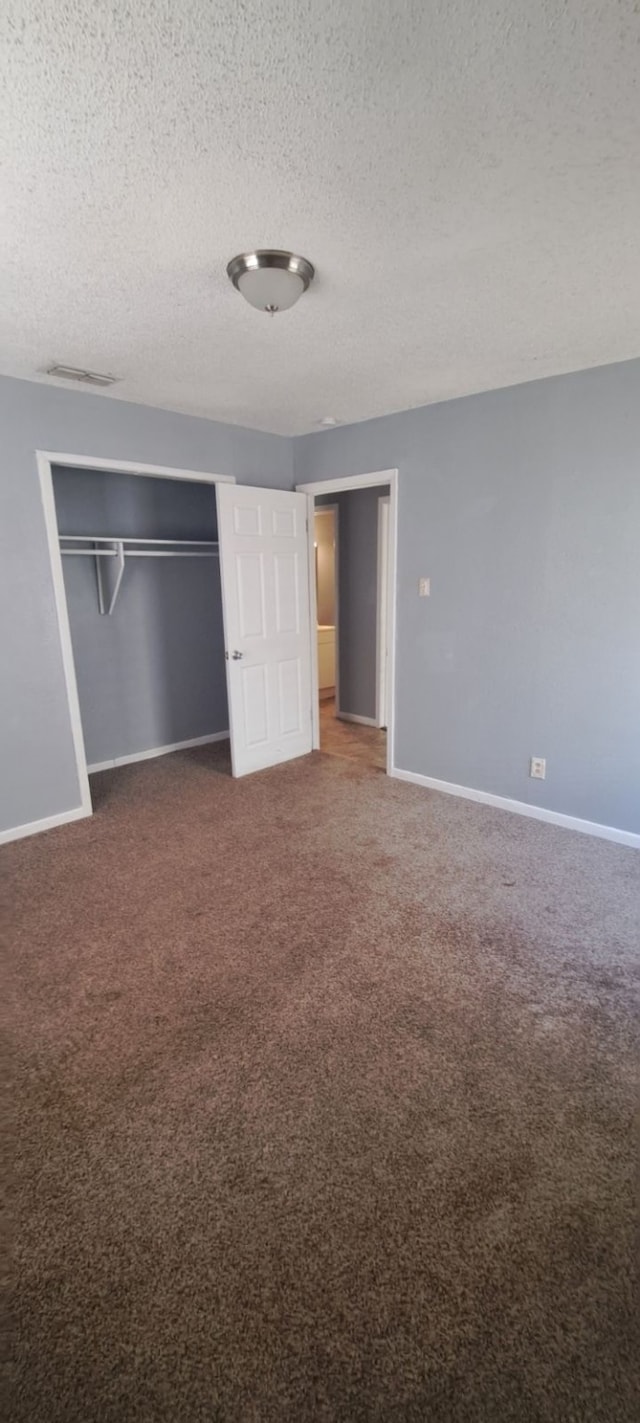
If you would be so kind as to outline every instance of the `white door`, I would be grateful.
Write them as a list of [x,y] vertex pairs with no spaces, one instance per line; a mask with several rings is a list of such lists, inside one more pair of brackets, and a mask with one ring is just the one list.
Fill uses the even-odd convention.
[[312,750],[310,624],[308,602],[307,500],[303,494],[226,484],[217,485],[218,529],[227,673],[232,769],[234,777],[306,754]]

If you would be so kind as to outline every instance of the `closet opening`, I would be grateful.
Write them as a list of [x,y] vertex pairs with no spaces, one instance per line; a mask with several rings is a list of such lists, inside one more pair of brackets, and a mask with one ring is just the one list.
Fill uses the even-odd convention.
[[[134,469],[70,463],[50,457],[48,486],[41,478],[52,560],[63,653],[84,811],[91,814],[90,777],[113,767],[229,739],[229,724],[215,482],[174,471],[146,474]],[[229,774],[227,747],[221,747],[213,769]]]

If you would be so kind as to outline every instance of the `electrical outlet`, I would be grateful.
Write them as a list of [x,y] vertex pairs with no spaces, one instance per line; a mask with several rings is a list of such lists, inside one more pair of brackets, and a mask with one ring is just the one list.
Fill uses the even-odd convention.
[[544,780],[546,777],[546,758],[532,757],[530,760],[530,777]]
[[420,597],[426,597],[430,596],[430,578],[426,577],[421,577],[419,580],[418,592]]

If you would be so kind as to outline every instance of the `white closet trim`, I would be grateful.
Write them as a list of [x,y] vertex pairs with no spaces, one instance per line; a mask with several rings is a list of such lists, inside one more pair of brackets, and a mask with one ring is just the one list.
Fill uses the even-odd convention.
[[187,469],[181,469],[167,466],[109,459],[104,458],[38,450],[36,456],[39,466],[43,460],[52,465],[145,476],[209,484],[228,483],[235,483],[235,476],[213,474]]
[[80,804],[51,817],[6,831],[2,838],[7,841],[93,814],[70,631],[53,488],[52,465],[163,478],[176,479],[212,485],[236,482],[234,477],[198,471],[66,453],[35,450],[49,555],[68,704],[70,729],[72,737],[78,780]]

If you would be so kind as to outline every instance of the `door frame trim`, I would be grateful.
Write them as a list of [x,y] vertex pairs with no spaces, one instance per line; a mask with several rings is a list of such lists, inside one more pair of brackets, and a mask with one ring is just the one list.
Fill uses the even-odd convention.
[[[309,580],[309,623],[312,646],[317,643],[317,619],[314,548],[314,514],[316,496],[372,487],[389,485],[389,512],[387,538],[387,618],[388,650],[386,688],[387,698],[387,775],[392,775],[394,767],[395,717],[395,675],[397,580],[398,500],[398,468],[297,484],[296,491],[307,495],[308,502]],[[311,692],[312,696],[311,712],[314,750],[320,749],[319,697],[317,655],[312,660]]]
[[5,838],[18,838],[57,825],[89,816],[93,813],[70,627],[53,485],[53,466],[122,473],[144,477],[165,478],[215,485],[219,483],[235,483],[235,477],[180,468],[82,455],[35,450],[59,640],[60,644],[68,709],[80,795],[80,804],[43,821],[21,826],[5,833]]

